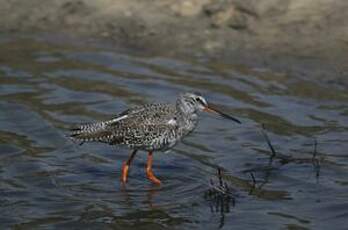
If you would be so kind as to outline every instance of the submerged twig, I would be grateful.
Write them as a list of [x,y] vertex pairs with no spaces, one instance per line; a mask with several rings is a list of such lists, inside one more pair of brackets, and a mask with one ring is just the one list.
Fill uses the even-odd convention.
[[271,153],[269,161],[269,165],[271,165],[273,161],[273,160],[277,155],[275,150],[266,132],[265,131],[265,126],[266,125],[262,124],[262,129],[261,131],[267,143],[267,144],[271,151]]
[[223,186],[222,173],[221,169],[222,168],[218,167],[218,177],[220,186]]
[[257,183],[254,175],[251,171],[249,174],[250,174],[252,179],[253,185],[253,187],[256,187],[256,183]]
[[256,185],[257,183],[254,175],[253,172],[249,172],[250,175],[252,179],[252,186],[250,188],[249,195],[251,195],[255,189],[256,187]]
[[316,158],[318,154],[317,149],[317,140],[315,137],[314,142],[314,146],[312,158],[312,162],[314,169],[316,173],[316,178],[318,179],[320,175],[320,160]]
[[255,176],[253,172],[249,171],[249,175],[250,175],[252,179],[252,183],[250,187],[249,195],[254,194],[252,193],[256,190],[261,190],[265,184],[266,185],[269,182],[269,178],[271,174],[271,171],[269,170],[267,170],[265,176],[264,180],[258,185],[260,186],[257,186],[257,180],[256,182]]
[[314,145],[313,154],[312,161],[314,161],[317,155],[317,140],[318,139],[314,138]]
[[229,185],[225,182],[224,182],[221,168],[218,168],[217,173],[218,184],[214,183],[213,179],[210,180],[210,185],[209,183],[210,188],[205,192],[204,196],[206,200],[211,201],[215,204],[216,208],[216,212],[220,210],[220,212],[227,212],[229,209],[229,204],[232,200],[232,204],[234,205],[234,197],[232,193],[232,190]]
[[[268,164],[267,170],[265,170],[266,174],[265,179],[259,186],[258,189],[262,189],[263,186],[268,183],[269,180],[267,179],[269,178],[271,174],[271,170],[273,169],[272,165],[273,161],[273,159],[277,157],[278,155],[275,150],[265,130],[265,126],[266,125],[262,124],[262,128],[261,132],[265,139],[269,148],[270,148],[271,153]],[[254,170],[248,170],[248,171],[250,174],[253,181],[253,184],[249,193],[250,195],[256,188],[256,180],[254,175],[252,171]]]
[[224,225],[224,213],[229,213],[230,211],[230,204],[235,205],[235,198],[232,193],[232,189],[229,186],[223,179],[222,169],[219,166],[217,170],[217,175],[218,183],[216,184],[212,178],[210,181],[210,185],[209,183],[210,188],[205,192],[204,197],[209,203],[210,208],[211,212],[217,212],[221,214],[220,223],[219,228],[222,228]]
[[261,131],[270,149],[271,153],[269,163],[269,165],[270,167],[274,159],[276,159],[280,160],[280,163],[284,165],[292,162],[297,163],[311,163],[315,166],[318,167],[319,164],[320,166],[320,159],[317,159],[318,154],[317,149],[317,144],[318,146],[317,139],[314,139],[314,147],[313,151],[312,158],[300,158],[294,157],[291,155],[287,155],[279,153],[276,152],[271,142],[269,137],[265,131],[266,130],[264,125],[262,125],[262,131]]
[[[273,170],[279,168],[279,166],[272,166],[273,162],[275,159],[279,160],[280,166],[290,163],[294,163],[301,164],[305,163],[312,164],[314,169],[317,180],[319,179],[320,173],[321,164],[324,158],[318,158],[318,154],[317,147],[318,144],[317,139],[314,139],[314,146],[312,156],[311,158],[307,157],[308,158],[298,158],[291,155],[287,155],[276,152],[268,135],[267,134],[264,123],[262,124],[262,128],[261,132],[266,141],[267,144],[270,150],[269,156],[269,161],[267,166],[260,167],[256,167],[242,171],[245,173],[249,173],[250,177],[251,175],[252,183],[250,189],[249,194],[251,194],[257,189],[262,189],[262,187],[268,183]],[[263,172],[265,173],[263,181],[257,185],[254,173]]]

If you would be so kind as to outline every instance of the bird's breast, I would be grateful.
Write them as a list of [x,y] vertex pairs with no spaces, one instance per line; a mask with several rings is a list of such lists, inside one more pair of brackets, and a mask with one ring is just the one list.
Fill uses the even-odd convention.
[[192,116],[189,118],[184,120],[184,121],[179,127],[179,139],[180,139],[185,136],[192,132],[196,127],[198,123],[198,117],[196,116]]

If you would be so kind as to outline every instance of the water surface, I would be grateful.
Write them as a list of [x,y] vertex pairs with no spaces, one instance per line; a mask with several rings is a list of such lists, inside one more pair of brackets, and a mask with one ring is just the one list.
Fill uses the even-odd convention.
[[[51,42],[30,38],[0,40],[0,49],[0,226],[21,229],[80,228],[99,229],[168,229],[327,229],[335,225],[337,229],[345,229],[348,216],[348,89],[313,81],[311,77],[262,69],[198,60],[179,60],[150,56],[143,56],[121,53],[102,46],[85,46]],[[102,144],[86,144],[79,146],[68,138],[68,129],[72,124],[110,118],[128,107],[149,102],[167,101],[174,102],[177,95],[184,91],[199,91],[210,101],[221,106],[227,112],[239,118],[244,124],[239,125],[222,119],[202,114],[199,126],[196,131],[169,153],[155,153],[154,172],[164,182],[159,188],[146,180],[144,172],[146,153],[138,154],[131,168],[128,185],[122,186],[119,181],[121,164],[128,156],[128,149]],[[217,166],[223,168],[225,181],[233,189],[236,202],[229,212],[211,211],[211,203],[204,198],[211,178],[215,178]],[[265,125],[269,137],[278,155],[292,158],[285,163],[276,156],[269,165],[270,150],[260,131],[261,124]],[[314,139],[317,143],[316,157],[313,161]],[[312,162],[319,162],[320,169]],[[256,179],[253,183],[250,171]]]

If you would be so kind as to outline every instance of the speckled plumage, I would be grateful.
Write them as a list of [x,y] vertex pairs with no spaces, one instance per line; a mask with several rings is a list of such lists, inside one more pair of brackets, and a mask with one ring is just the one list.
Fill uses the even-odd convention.
[[123,162],[122,167],[121,181],[126,184],[129,168],[137,150],[144,150],[148,151],[146,167],[146,172],[147,178],[155,184],[160,185],[161,181],[155,177],[152,169],[153,155],[153,151],[158,150],[164,150],[172,148],[176,143],[191,132],[196,126],[198,122],[197,111],[205,111],[213,113],[240,123],[240,121],[209,106],[203,97],[199,95],[191,93],[184,93],[179,96],[175,104],[149,104],[132,108],[118,114],[115,118],[105,121],[81,125],[72,129],[71,137],[83,142],[81,143],[92,141],[102,142],[114,145],[125,145],[132,149],[132,151],[127,161]]
[[125,145],[132,149],[152,151],[155,150],[165,150],[172,147],[181,139],[192,131],[196,127],[198,119],[197,115],[197,111],[206,104],[206,100],[197,94],[186,93],[179,96],[175,104],[149,104],[132,108],[121,113],[114,118],[110,120],[81,125],[73,129],[71,136],[83,142],[96,141],[116,145]]

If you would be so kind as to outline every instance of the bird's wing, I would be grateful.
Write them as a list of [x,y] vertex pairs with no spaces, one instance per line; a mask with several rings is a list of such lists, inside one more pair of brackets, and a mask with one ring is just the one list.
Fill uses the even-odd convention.
[[121,113],[117,116],[109,121],[108,124],[110,127],[127,126],[132,126],[132,123],[137,124],[152,124],[156,123],[157,124],[161,123],[165,124],[175,116],[175,108],[173,105],[165,104],[146,104],[148,105],[134,107],[125,111]]
[[86,124],[82,124],[72,128],[71,131],[71,137],[82,142],[95,141],[103,142],[113,144],[124,144],[137,143],[143,140],[145,144],[148,139],[155,138],[155,136],[172,129],[176,125],[175,114],[175,107],[167,104],[147,104],[149,105],[140,106],[129,109],[121,113],[115,117],[109,120]]
[[175,130],[177,126],[175,115],[175,109],[173,106],[160,104],[152,104],[127,110],[108,122],[106,129],[107,130],[112,133],[113,139],[110,143],[115,144],[124,144],[135,147],[141,147],[158,144],[163,141],[163,137],[167,137],[171,135],[175,135]]

